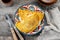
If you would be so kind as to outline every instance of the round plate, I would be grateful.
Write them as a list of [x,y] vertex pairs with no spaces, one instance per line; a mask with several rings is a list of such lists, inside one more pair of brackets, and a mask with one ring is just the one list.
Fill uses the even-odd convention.
[[[37,35],[35,34],[41,33],[44,28],[44,19],[43,19],[40,24],[39,26],[38,24],[38,26],[33,32],[25,33],[22,32],[17,28],[19,32],[20,32],[25,35],[31,35],[29,36],[33,35]],[[19,9],[20,8],[24,10],[24,9],[28,9],[34,11],[40,11],[44,13],[41,9],[42,8],[37,7],[39,6],[33,5],[24,5],[18,8]],[[15,14],[15,23],[16,21],[16,20],[20,20],[18,14],[17,16],[18,11],[17,13],[18,9]]]

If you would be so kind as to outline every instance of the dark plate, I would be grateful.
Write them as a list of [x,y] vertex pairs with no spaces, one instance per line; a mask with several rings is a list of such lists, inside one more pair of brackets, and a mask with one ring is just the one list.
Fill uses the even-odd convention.
[[[44,11],[42,9],[35,5],[31,4],[27,5],[24,5],[19,7],[16,12],[15,15],[15,19],[19,20],[20,20],[18,15],[17,14],[18,9],[20,8],[24,10],[24,9],[28,9],[32,11],[40,11],[44,13]],[[28,36],[40,34],[44,28],[44,26],[46,23],[45,19],[44,17],[40,24],[34,31],[35,32],[29,33],[24,33],[22,32],[17,28],[19,32],[25,35],[30,35]],[[15,20],[15,21],[16,21],[17,20]]]

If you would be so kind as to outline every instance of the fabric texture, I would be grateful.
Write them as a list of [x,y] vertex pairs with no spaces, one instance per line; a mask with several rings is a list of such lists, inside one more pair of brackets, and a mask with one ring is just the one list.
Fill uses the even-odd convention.
[[[25,36],[25,39],[28,40],[60,40],[60,0],[58,0],[58,2],[54,5],[52,9],[48,10],[45,10],[45,15],[47,19],[47,23],[50,25],[46,26],[45,27],[41,34],[37,36],[32,37],[34,36]],[[0,15],[10,14],[14,14],[16,12],[17,8],[24,4],[29,2],[33,2],[33,0],[27,0],[29,1],[25,0],[27,1],[23,0],[25,1],[21,0],[20,0],[19,4],[15,4],[11,7],[5,7],[1,5],[3,4],[0,4]],[[2,22],[2,21],[1,20],[1,22]],[[4,23],[3,22],[3,24],[4,24]],[[1,27],[2,27],[2,26],[1,25]],[[8,29],[7,28],[7,30],[8,30]]]

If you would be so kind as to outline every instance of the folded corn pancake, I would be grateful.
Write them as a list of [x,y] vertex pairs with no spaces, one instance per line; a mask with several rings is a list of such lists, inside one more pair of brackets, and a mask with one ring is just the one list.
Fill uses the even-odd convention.
[[18,13],[20,20],[16,22],[15,26],[22,32],[27,33],[31,32],[36,29],[36,28],[42,20],[44,16],[44,15],[45,14],[40,11],[33,11],[26,9],[24,10],[20,9],[19,8]]

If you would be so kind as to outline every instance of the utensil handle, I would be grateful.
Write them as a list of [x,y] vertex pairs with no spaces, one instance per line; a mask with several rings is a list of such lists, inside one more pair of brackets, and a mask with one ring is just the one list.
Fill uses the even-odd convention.
[[18,40],[18,39],[15,33],[13,28],[11,28],[11,32],[14,40]]
[[[6,15],[6,17],[8,20],[8,22],[10,26],[10,28],[13,27],[18,36],[20,40],[24,40],[24,39],[20,33],[18,31],[12,21],[10,17],[8,16],[10,15]],[[12,30],[11,28],[11,31],[13,34]],[[13,37],[15,38],[14,35]]]

